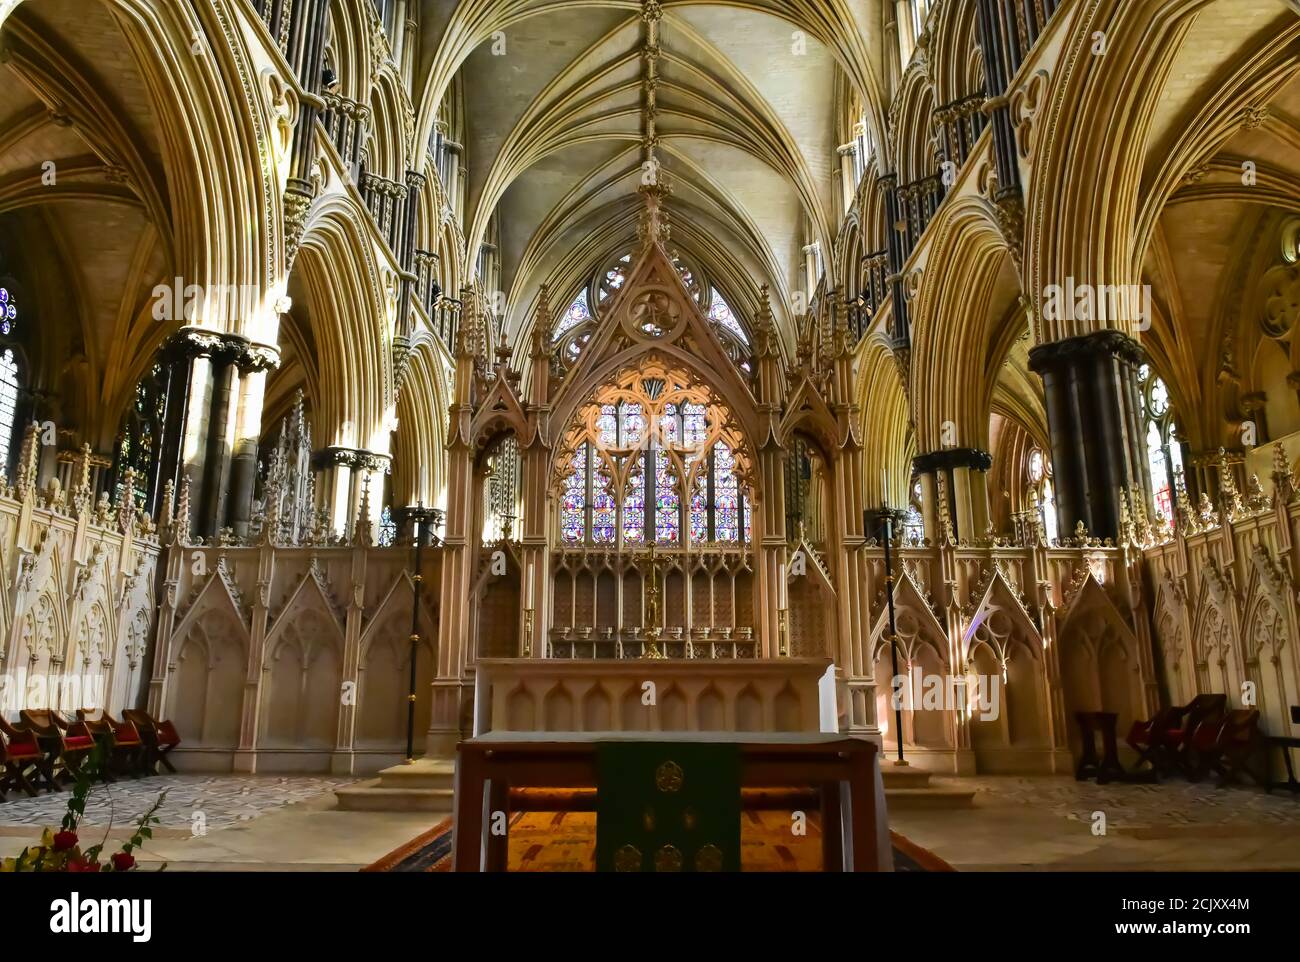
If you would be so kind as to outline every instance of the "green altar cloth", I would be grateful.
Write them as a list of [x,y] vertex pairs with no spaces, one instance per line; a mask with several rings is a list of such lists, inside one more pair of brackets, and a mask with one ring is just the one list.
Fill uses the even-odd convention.
[[596,746],[598,785],[596,859],[597,871],[671,872],[676,871],[740,871],[740,829],[741,825],[740,750],[736,744],[630,742],[600,742]]

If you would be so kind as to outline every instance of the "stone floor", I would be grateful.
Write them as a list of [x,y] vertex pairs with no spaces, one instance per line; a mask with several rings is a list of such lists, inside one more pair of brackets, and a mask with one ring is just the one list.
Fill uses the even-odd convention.
[[900,812],[891,817],[891,827],[944,858],[958,870],[1184,871],[1205,870],[1294,870],[1300,868],[1300,798],[1281,791],[1269,795],[1253,787],[1217,788],[1212,782],[1193,784],[1177,779],[1158,784],[1113,784],[1102,786],[1064,776],[987,776],[957,779],[934,779],[933,785],[956,784],[977,788],[973,809],[953,812],[933,811]]
[[[1300,869],[1300,798],[1279,792],[1271,796],[1251,788],[1221,789],[1174,780],[1160,785],[1096,785],[1058,776],[1007,776],[934,780],[977,788],[973,809],[897,812],[890,826],[962,870],[1095,870]],[[90,840],[127,838],[136,819],[166,790],[158,826],[140,858],[144,866],[168,863],[169,870],[357,870],[427,830],[436,818],[426,814],[346,812],[337,810],[332,790],[352,780],[325,776],[176,775],[98,787],[89,800],[81,834]],[[0,804],[0,855],[13,855],[39,837],[41,826],[58,824],[66,807],[67,793]],[[1105,814],[1105,834],[1094,834],[1095,813]]]

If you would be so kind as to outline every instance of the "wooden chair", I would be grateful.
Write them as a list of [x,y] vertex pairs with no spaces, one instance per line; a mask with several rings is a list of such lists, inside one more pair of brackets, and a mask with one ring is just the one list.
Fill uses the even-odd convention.
[[1191,745],[1189,777],[1195,782],[1212,770],[1219,776],[1219,787],[1235,782],[1241,773],[1246,773],[1257,783],[1266,782],[1250,766],[1252,759],[1258,756],[1263,745],[1263,734],[1259,727],[1260,713],[1254,709],[1237,709],[1228,712],[1224,718],[1203,722],[1194,734]]
[[7,792],[19,788],[32,798],[38,794],[38,789],[32,782],[32,777],[38,774],[46,759],[46,755],[34,733],[16,728],[0,717],[0,802],[5,801]]
[[123,712],[123,718],[136,726],[143,743],[146,761],[145,768],[148,773],[154,773],[159,763],[171,773],[177,772],[166,756],[182,741],[172,721],[157,721],[146,711],[126,708]]
[[[1105,784],[1112,780],[1124,780],[1127,774],[1118,759],[1116,732],[1117,714],[1112,712],[1091,712],[1077,711],[1075,715],[1082,739],[1082,752],[1075,776],[1080,781],[1095,777],[1099,784]],[[1102,740],[1102,753],[1097,752],[1097,736]]]
[[49,709],[25,709],[19,712],[22,727],[34,733],[46,754],[49,763],[46,770],[47,779],[52,783],[52,788],[57,789],[60,779],[70,783],[76,778],[86,757],[94,748],[94,738],[82,722],[63,719],[56,711]]
[[1170,708],[1162,708],[1148,721],[1134,721],[1126,738],[1126,742],[1138,755],[1137,769],[1145,764],[1150,766],[1149,771],[1157,778],[1168,771],[1168,761],[1166,757],[1166,733],[1171,727],[1175,727],[1175,713],[1180,709]]
[[[1300,737],[1289,735],[1266,736],[1266,791],[1270,792],[1275,788],[1285,788],[1293,794],[1300,793],[1300,780],[1297,780],[1292,759],[1292,751],[1300,748]],[[1287,778],[1285,782],[1272,779],[1272,759],[1275,752],[1280,752],[1286,770]],[[1293,725],[1300,725],[1300,706],[1290,706],[1290,716]]]
[[115,767],[119,772],[137,777],[144,772],[144,745],[137,727],[129,721],[117,721],[104,709],[83,709],[77,711],[77,719],[84,723],[95,738],[106,745],[106,776],[110,767]]
[[1172,709],[1170,723],[1162,737],[1164,757],[1169,770],[1179,770],[1190,775],[1196,762],[1192,739],[1196,731],[1204,724],[1221,720],[1227,708],[1227,696],[1223,694],[1200,694],[1186,705]]

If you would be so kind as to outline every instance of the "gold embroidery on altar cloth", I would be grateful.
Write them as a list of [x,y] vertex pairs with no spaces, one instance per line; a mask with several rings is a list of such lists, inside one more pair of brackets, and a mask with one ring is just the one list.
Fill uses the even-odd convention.
[[656,785],[661,792],[675,792],[681,789],[684,779],[684,773],[681,767],[670,759],[661,764],[656,771]]
[[635,846],[628,844],[618,849],[614,857],[614,866],[616,872],[637,872],[641,870],[642,862],[642,854]]
[[655,853],[655,868],[657,872],[678,872],[682,869],[683,860],[682,853],[674,846],[670,844],[662,847]]
[[715,845],[710,844],[701,848],[696,854],[694,862],[696,872],[718,872],[722,870],[723,858],[721,850]]

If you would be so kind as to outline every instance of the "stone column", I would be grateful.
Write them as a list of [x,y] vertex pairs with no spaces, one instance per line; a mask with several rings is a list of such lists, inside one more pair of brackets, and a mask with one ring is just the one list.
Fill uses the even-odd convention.
[[984,61],[987,86],[990,95],[983,108],[993,129],[994,156],[998,186],[994,196],[1000,225],[1005,233],[1013,235],[1012,246],[1015,253],[1022,230],[1023,205],[1017,145],[1006,91],[1020,64],[1020,47],[1012,0],[977,0],[977,35]]
[[317,473],[316,488],[329,515],[331,529],[343,538],[354,541],[363,535],[354,529],[361,509],[367,479],[370,483],[370,516],[371,530],[365,535],[373,541],[381,509],[382,487],[376,487],[376,479],[388,471],[391,459],[387,454],[334,445],[323,449],[313,455],[313,466]]
[[167,342],[160,353],[168,378],[166,412],[160,458],[160,487],[170,479],[178,493],[188,480],[193,511],[193,533],[211,538],[225,522],[226,490],[230,483],[230,455],[234,440],[236,406],[231,402],[238,389],[236,360],[247,350],[248,340],[237,336],[206,331],[196,328],[184,328]]
[[241,378],[237,409],[234,446],[232,454],[230,492],[226,521],[238,537],[243,538],[248,534],[252,518],[252,504],[258,471],[258,451],[267,374],[278,364],[278,351],[268,346],[254,345],[241,360]]
[[225,525],[233,452],[235,443],[240,385],[239,359],[247,351],[247,340],[226,335],[220,347],[211,353],[212,377],[211,407],[209,415],[202,496],[195,502],[198,509],[198,533],[210,538],[218,534]]
[[1042,377],[1050,432],[1059,529],[1063,537],[1072,536],[1080,521],[1092,536],[1104,538],[1119,536],[1119,494],[1138,488],[1149,500],[1151,492],[1136,374],[1145,357],[1138,343],[1120,331],[1107,330],[1037,346],[1030,353],[1030,368]]
[[[986,474],[992,465],[992,457],[986,452],[973,448],[946,448],[915,457],[913,464],[914,471],[922,480],[925,510],[926,536],[937,540],[941,533],[939,519],[945,515],[939,506],[937,475],[943,474],[945,481],[947,517],[952,521],[954,535],[960,540],[971,540],[984,536],[988,521]],[[932,525],[935,533],[929,533]]]
[[894,343],[905,346],[909,343],[910,331],[908,301],[904,294],[902,278],[902,270],[908,253],[904,248],[904,241],[899,231],[894,228],[901,216],[897,190],[898,178],[895,173],[878,179],[877,187],[882,193],[886,225],[886,240],[888,255],[888,281],[893,294],[893,328],[890,333]]

